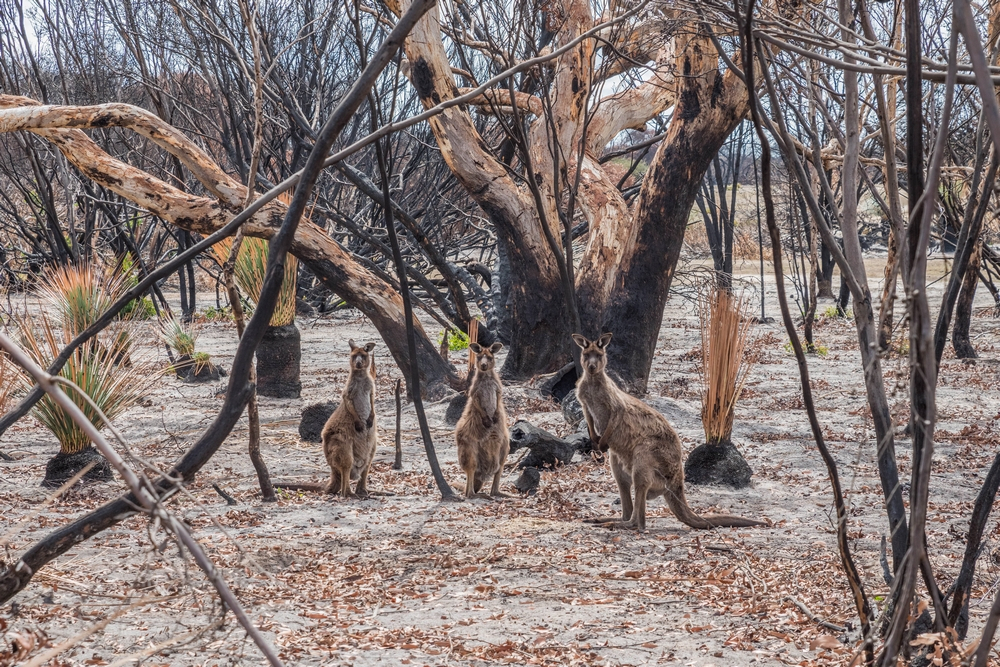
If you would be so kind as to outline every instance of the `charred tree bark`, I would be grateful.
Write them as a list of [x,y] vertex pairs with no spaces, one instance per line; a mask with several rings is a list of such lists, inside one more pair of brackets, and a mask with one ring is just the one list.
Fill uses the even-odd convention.
[[974,359],[979,356],[971,343],[970,334],[972,317],[975,295],[979,280],[979,273],[981,261],[982,241],[978,242],[966,269],[956,306],[955,317],[952,334],[952,344],[957,357],[961,359]]
[[685,76],[679,86],[677,107],[666,137],[660,146],[644,179],[637,206],[636,239],[629,252],[619,260],[620,274],[616,281],[616,294],[602,319],[603,331],[613,331],[619,343],[609,350],[609,366],[616,371],[631,392],[645,392],[667,296],[679,256],[690,211],[705,173],[726,139],[744,117],[747,110],[746,88],[731,70],[722,75],[709,63],[718,56],[706,38],[693,37],[683,52],[682,69]]

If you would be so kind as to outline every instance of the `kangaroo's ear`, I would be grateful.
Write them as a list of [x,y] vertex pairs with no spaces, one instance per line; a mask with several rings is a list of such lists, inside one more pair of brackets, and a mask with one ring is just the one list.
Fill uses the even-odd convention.
[[590,345],[590,341],[582,335],[578,334],[572,334],[573,339],[580,348],[586,349]]
[[469,343],[469,348],[477,355],[483,353],[483,348],[479,344],[475,342]]
[[356,349],[358,347],[353,339],[349,339],[348,343],[350,348],[352,351]]
[[376,344],[374,342],[370,342],[366,344],[365,343],[364,347],[365,351],[370,353],[375,347]]
[[612,333],[608,332],[610,333],[605,333],[601,335],[597,342],[598,347],[602,348],[606,347],[612,338]]
[[499,342],[495,342],[495,343],[491,345],[489,349],[491,353],[495,354],[500,351],[503,347],[503,344]]

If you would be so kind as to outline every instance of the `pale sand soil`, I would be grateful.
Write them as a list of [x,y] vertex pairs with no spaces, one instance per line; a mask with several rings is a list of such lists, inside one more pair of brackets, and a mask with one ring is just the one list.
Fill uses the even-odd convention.
[[[404,471],[391,472],[394,403],[391,390],[400,374],[381,353],[378,408],[381,443],[369,487],[397,494],[365,501],[332,499],[315,494],[286,495],[277,504],[261,505],[245,449],[244,421],[183,497],[170,505],[190,521],[246,607],[291,665],[664,664],[713,665],[848,664],[858,635],[823,630],[785,598],[794,597],[834,624],[856,623],[836,550],[830,487],[801,406],[798,374],[779,321],[757,327],[759,358],[738,411],[734,438],[755,471],[754,486],[744,492],[692,486],[687,495],[695,510],[729,512],[775,522],[772,528],[692,531],[675,520],[661,500],[651,504],[649,533],[613,532],[581,523],[583,517],[615,513],[617,492],[606,463],[587,460],[544,474],[536,497],[442,505],[431,481],[412,406],[403,407]],[[183,565],[162,533],[138,517],[81,544],[37,574],[31,586],[0,611],[8,632],[42,629],[55,644],[146,595],[155,601],[130,610],[62,657],[66,665],[105,664],[192,631],[202,630],[219,615],[211,587],[192,564]],[[1000,426],[999,322],[978,317],[973,330],[982,358],[975,366],[946,358],[941,371],[939,442],[935,452],[928,538],[943,589],[957,573],[971,504],[994,454]],[[870,596],[884,596],[878,545],[886,526],[852,322],[825,320],[815,332],[830,354],[809,358],[819,415],[850,503],[852,547]],[[336,398],[346,377],[347,339],[379,340],[371,323],[353,311],[326,319],[302,321],[303,399],[262,399],[263,450],[274,480],[323,480],[328,471],[319,446],[299,442],[298,413],[308,403]],[[0,448],[18,460],[0,463],[0,536],[16,526],[4,557],[10,560],[48,532],[123,491],[121,482],[73,492],[18,527],[47,495],[37,486],[56,447],[54,439],[29,419],[3,436]],[[164,467],[186,449],[220,407],[219,385],[187,385],[164,376],[150,393],[152,405],[131,410],[119,424],[139,455]],[[668,303],[647,400],[671,419],[689,450],[702,440],[696,350],[700,344],[697,318],[689,301],[674,296]],[[261,657],[229,615],[224,627],[143,662],[148,665],[261,665]],[[555,432],[568,432],[560,411],[526,384],[506,387],[509,413]],[[991,518],[972,608],[973,633],[981,627],[997,584],[1000,528]],[[428,417],[446,475],[455,487],[464,483],[441,402],[428,406]],[[236,342],[232,325],[204,325],[198,345],[228,368]],[[906,415],[905,358],[885,362],[895,413]],[[896,445],[903,479],[909,480],[909,441],[900,437]],[[846,647],[829,651],[814,643],[823,634],[842,636]],[[210,488],[215,481],[240,503],[231,508]],[[146,346],[159,364],[166,362],[151,333]],[[504,477],[503,490],[513,494],[514,470]],[[772,292],[767,314],[778,314]],[[941,285],[931,293],[936,310]]]

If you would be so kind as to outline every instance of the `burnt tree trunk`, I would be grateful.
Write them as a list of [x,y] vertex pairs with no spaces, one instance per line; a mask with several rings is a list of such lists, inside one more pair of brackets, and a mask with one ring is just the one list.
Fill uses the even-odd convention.
[[301,394],[300,367],[301,363],[301,336],[294,322],[284,326],[269,326],[266,330],[256,355],[257,383],[257,393],[263,396],[282,398],[299,398]]
[[818,273],[818,298],[834,298],[832,287],[835,264],[829,250],[821,240],[819,242],[820,254],[820,270]]
[[624,382],[628,390],[639,393],[645,392],[667,297],[681,249],[689,215],[702,180],[716,153],[746,114],[747,98],[743,83],[706,66],[716,55],[707,39],[695,36],[687,46],[682,64],[685,77],[679,85],[678,102],[668,132],[644,178],[635,220],[638,231],[630,252],[617,259],[620,273],[616,283],[616,296],[605,312],[602,330],[615,332],[615,344],[608,348],[609,366]]
[[500,234],[498,242],[503,244],[510,266],[511,275],[504,305],[510,324],[509,333],[509,351],[502,368],[502,376],[509,379],[523,379],[542,373],[554,372],[563,366],[571,354],[570,350],[572,327],[562,283],[558,271],[546,271],[518,240]]
[[978,241],[966,268],[956,307],[952,336],[952,343],[957,357],[963,359],[974,359],[978,357],[977,353],[970,340],[971,321],[976,290],[979,280],[979,273],[981,261],[982,242]]

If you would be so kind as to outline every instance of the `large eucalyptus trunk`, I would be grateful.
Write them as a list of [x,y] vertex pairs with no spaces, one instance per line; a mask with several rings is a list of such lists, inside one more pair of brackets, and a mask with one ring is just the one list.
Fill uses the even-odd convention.
[[546,266],[546,256],[533,256],[530,249],[515,241],[501,238],[498,242],[503,244],[510,269],[505,302],[502,306],[509,329],[508,353],[502,368],[502,376],[512,379],[525,379],[541,373],[553,372],[564,366],[571,353],[571,320],[566,297],[559,274],[550,266]]
[[[679,257],[688,220],[699,186],[712,160],[747,112],[747,95],[742,85],[726,84],[716,70],[705,75],[685,78],[679,86],[678,103],[666,137],[660,146],[644,179],[635,217],[636,239],[631,251],[619,257],[609,257],[607,270],[618,270],[617,289],[602,318],[603,330],[615,333],[615,343],[608,348],[609,365],[632,392],[645,392],[669,290]],[[685,50],[681,65],[685,72],[705,72],[712,53],[708,41],[692,40]]]

